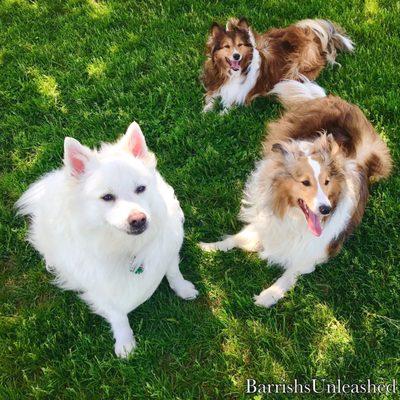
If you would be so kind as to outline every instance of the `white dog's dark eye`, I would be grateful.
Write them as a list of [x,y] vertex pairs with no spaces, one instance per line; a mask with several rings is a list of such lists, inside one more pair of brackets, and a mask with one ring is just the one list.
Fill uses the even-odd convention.
[[305,180],[301,182],[303,183],[302,184],[305,186],[310,186],[311,184],[309,180]]
[[103,200],[109,202],[109,201],[113,201],[115,200],[115,196],[112,194],[106,194],[100,198]]
[[139,194],[144,192],[146,190],[146,186],[142,185],[141,185],[137,187],[135,191],[135,193]]
[[328,180],[330,179],[326,179],[325,181],[325,185],[328,185],[330,181]]

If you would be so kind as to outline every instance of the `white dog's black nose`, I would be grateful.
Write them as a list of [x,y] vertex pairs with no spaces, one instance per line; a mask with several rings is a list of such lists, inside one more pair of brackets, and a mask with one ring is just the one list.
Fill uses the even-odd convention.
[[323,215],[328,215],[331,211],[332,208],[330,206],[326,205],[321,205],[319,208],[320,213]]
[[139,234],[143,232],[147,227],[147,219],[145,214],[141,212],[134,212],[128,217],[128,221],[130,228],[130,233],[137,234]]
[[238,53],[234,53],[232,57],[233,57],[234,60],[239,60],[240,58],[240,54]]

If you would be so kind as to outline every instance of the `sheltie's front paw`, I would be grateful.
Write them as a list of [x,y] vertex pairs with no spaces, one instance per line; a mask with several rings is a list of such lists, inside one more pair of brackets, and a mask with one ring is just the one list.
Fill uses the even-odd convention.
[[281,290],[277,288],[271,287],[267,289],[266,289],[259,294],[258,296],[254,296],[255,304],[259,306],[268,308],[276,304],[283,296],[283,294]]
[[203,113],[207,113],[212,111],[214,107],[214,104],[212,103],[207,103],[209,104],[205,104],[202,111]]
[[129,340],[117,340],[115,343],[115,354],[120,358],[126,358],[132,353],[136,346],[136,342],[134,338],[133,337]]

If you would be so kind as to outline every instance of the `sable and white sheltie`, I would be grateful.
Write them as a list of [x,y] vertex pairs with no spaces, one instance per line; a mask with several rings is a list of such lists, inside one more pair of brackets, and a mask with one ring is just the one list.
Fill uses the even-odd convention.
[[235,105],[249,104],[253,99],[259,96],[266,96],[271,89],[280,81],[284,79],[291,79],[298,80],[304,77],[312,80],[316,79],[327,63],[335,64],[336,55],[338,50],[351,52],[354,47],[353,42],[343,33],[342,29],[329,21],[320,19],[313,20],[307,19],[283,29],[271,29],[263,34],[256,34],[245,19],[229,19],[225,29],[216,23],[211,26],[211,31],[206,46],[207,59],[203,69],[202,80],[206,90],[204,112],[212,110],[216,99],[220,98],[224,114],[230,108]]
[[76,291],[94,312],[102,316],[110,323],[115,340],[115,354],[124,358],[135,348],[135,341],[127,314],[151,297],[165,275],[177,295],[185,299],[194,299],[198,293],[192,283],[184,279],[179,269],[179,252],[183,239],[183,213],[172,189],[156,170],[156,157],[148,149],[143,135],[138,124],[132,123],[124,136],[115,143],[103,145],[99,151],[91,150],[72,138],[65,138],[64,167],[47,174],[34,184],[22,195],[17,204],[20,213],[31,217],[29,240],[44,258],[48,269],[56,275],[56,282],[61,288]]
[[219,242],[201,245],[205,251],[221,250],[225,251],[237,247],[245,250],[258,252],[261,258],[282,266],[285,272],[274,284],[255,297],[256,304],[267,307],[276,303],[296,282],[299,275],[312,272],[317,264],[325,262],[339,251],[344,241],[361,221],[367,203],[369,183],[388,176],[392,166],[392,160],[387,147],[358,107],[334,96],[326,96],[322,88],[313,83],[289,80],[278,83],[272,91],[289,110],[278,121],[270,123],[264,145],[263,158],[257,164],[246,185],[240,216],[245,225],[240,232]]

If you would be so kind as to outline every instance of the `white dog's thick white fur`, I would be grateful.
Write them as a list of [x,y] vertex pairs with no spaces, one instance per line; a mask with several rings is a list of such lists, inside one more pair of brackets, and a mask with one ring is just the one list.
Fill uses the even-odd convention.
[[[183,240],[183,213],[171,187],[166,183],[157,171],[155,157],[147,148],[143,134],[136,123],[132,123],[123,137],[114,144],[105,144],[99,151],[91,150],[70,137],[65,139],[64,167],[46,175],[28,189],[16,204],[20,213],[31,217],[29,240],[44,257],[48,270],[55,274],[57,285],[64,289],[77,291],[94,312],[102,316],[110,323],[115,340],[115,354],[124,358],[135,348],[135,342],[127,314],[144,302],[152,295],[165,275],[176,294],[185,299],[192,299],[199,295],[193,284],[184,279],[179,269],[179,253]],[[136,234],[130,230],[129,218],[138,213],[147,220],[147,229]],[[113,195],[107,201],[102,198],[107,194]]]

